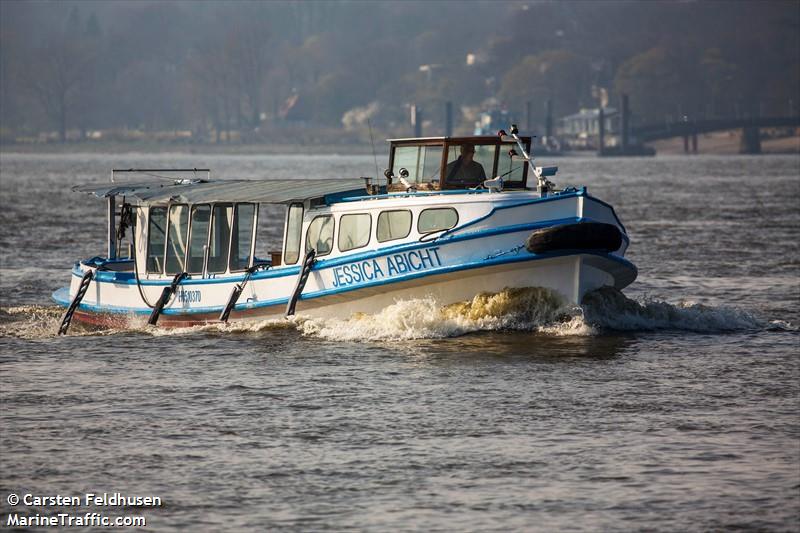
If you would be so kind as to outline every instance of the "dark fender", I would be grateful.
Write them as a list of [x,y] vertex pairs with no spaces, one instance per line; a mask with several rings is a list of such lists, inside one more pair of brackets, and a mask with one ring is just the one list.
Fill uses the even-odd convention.
[[611,224],[594,222],[583,222],[585,223],[567,224],[545,228],[532,232],[526,241],[525,246],[529,252],[539,254],[559,250],[588,250],[608,252],[616,251],[622,245],[622,235],[617,226]]

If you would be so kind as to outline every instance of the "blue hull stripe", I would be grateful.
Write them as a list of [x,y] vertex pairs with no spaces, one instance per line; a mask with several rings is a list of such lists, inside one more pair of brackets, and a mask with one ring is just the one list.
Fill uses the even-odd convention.
[[[462,225],[443,232],[440,239],[446,236],[457,232],[464,228],[478,223],[490,217],[497,211],[525,206],[570,198],[584,197],[589,200],[594,201],[610,209],[617,223],[622,230],[624,238],[627,240],[627,231],[614,210],[613,206],[602,201],[588,194],[585,187],[584,187],[575,192],[524,201],[511,204],[498,206],[491,209],[489,213],[483,216]],[[575,221],[582,220],[576,217]],[[585,222],[590,219],[584,218]]]
[[[404,282],[424,277],[432,277],[438,275],[461,271],[501,265],[579,255],[589,255],[601,257],[617,263],[631,270],[635,273],[637,269],[633,264],[625,259],[609,254],[585,252],[564,251],[544,254],[533,254],[511,258],[499,258],[484,260],[399,276],[395,278],[380,280],[356,286],[323,290],[302,295],[300,300],[309,300],[369,288]],[[150,309],[124,307],[100,306],[83,303],[79,305],[80,310],[101,313],[150,314]],[[165,308],[162,313],[166,315],[184,315],[218,313],[222,310],[222,306],[178,309],[172,308]],[[256,309],[278,305],[283,305],[287,302],[287,298],[281,298],[250,303],[237,304],[234,309],[239,311]],[[51,295],[55,302],[63,306],[69,305],[69,300],[64,298],[64,289],[60,289]]]

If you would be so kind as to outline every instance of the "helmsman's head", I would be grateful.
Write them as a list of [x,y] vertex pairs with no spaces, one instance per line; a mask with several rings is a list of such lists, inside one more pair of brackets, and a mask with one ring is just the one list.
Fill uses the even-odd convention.
[[473,144],[469,143],[462,144],[460,149],[462,158],[466,160],[472,160],[474,156],[475,152],[475,148]]

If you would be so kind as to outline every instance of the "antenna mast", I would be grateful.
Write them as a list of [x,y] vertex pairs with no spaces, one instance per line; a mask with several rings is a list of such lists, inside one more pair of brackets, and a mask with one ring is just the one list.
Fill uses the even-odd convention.
[[[370,135],[372,149],[375,167],[376,173],[376,179],[379,187],[379,176],[380,176],[375,147],[373,134],[369,117],[367,119]],[[388,183],[387,186],[388,189]]]
[[[532,149],[530,155],[526,150],[518,135],[518,129],[516,124],[512,124],[510,130],[511,135],[516,142],[520,150],[523,157],[528,164],[534,175],[537,179],[537,189],[542,197],[547,196],[549,192],[555,190],[555,184],[549,181],[546,177],[554,175],[558,167],[548,167],[544,168],[535,166],[533,160]],[[499,130],[499,136],[503,137],[507,135],[504,130]]]

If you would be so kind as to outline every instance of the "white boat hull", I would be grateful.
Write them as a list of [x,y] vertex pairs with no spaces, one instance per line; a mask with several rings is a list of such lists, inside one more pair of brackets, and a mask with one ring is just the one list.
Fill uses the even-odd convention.
[[[496,293],[508,288],[542,287],[558,293],[567,303],[578,304],[588,292],[605,286],[623,288],[636,274],[626,264],[601,256],[587,253],[506,263],[435,274],[316,297],[302,298],[298,301],[296,310],[298,314],[314,317],[348,317],[356,313],[374,314],[398,301],[420,298],[432,298],[441,305],[470,300],[478,293]],[[77,319],[86,322],[111,325],[144,321],[151,309],[143,307],[125,310],[107,305],[105,310],[89,301],[76,315]],[[218,321],[220,310],[197,308],[195,312],[181,313],[181,305],[172,305],[166,308],[159,324],[169,326],[187,326]],[[231,313],[230,320],[264,320],[284,317],[285,301],[258,306],[252,301],[239,306]],[[213,290],[226,298],[234,283],[222,283],[212,287],[184,289],[188,292],[207,291],[209,295]],[[257,282],[246,292],[251,298],[259,292]],[[95,295],[103,292],[104,286],[95,283]],[[157,292],[147,288],[153,302],[157,299]],[[135,285],[122,291],[136,290]],[[66,304],[66,298],[56,298]]]
[[[636,278],[636,268],[623,257],[628,243],[626,235],[618,250],[611,252],[568,250],[534,254],[526,249],[526,240],[534,230],[566,223],[599,222],[617,226],[624,237],[624,229],[609,206],[579,193],[542,202],[515,195],[463,195],[463,213],[474,213],[467,222],[434,238],[416,237],[375,248],[323,257],[313,267],[296,306],[296,313],[316,317],[347,317],[355,313],[374,314],[399,300],[432,297],[442,305],[468,300],[481,292],[494,293],[507,288],[541,287],[553,290],[567,301],[578,305],[587,292],[606,286],[622,289]],[[172,277],[139,278],[131,273],[95,270],[95,276],[74,316],[78,321],[106,324],[145,319]],[[175,295],[163,309],[158,325],[184,326],[217,321],[235,286],[242,283],[243,274],[190,278],[181,282]],[[300,273],[300,266],[282,266],[255,273],[246,284],[230,316],[230,320],[259,320],[283,317]],[[78,263],[73,270],[71,287],[57,292],[53,299],[66,306],[77,292],[85,271],[96,267]],[[509,203],[508,198],[523,202]]]
[[573,255],[527,262],[509,263],[438,275],[393,284],[392,288],[380,287],[360,290],[351,296],[342,295],[312,300],[300,300],[297,308],[299,313],[322,318],[349,316],[355,313],[373,314],[398,301],[420,298],[432,298],[442,306],[471,299],[478,293],[496,293],[508,288],[542,287],[555,291],[569,303],[578,304],[588,292],[606,286],[616,286],[613,275],[595,266],[604,259],[586,255]]

